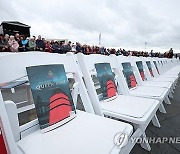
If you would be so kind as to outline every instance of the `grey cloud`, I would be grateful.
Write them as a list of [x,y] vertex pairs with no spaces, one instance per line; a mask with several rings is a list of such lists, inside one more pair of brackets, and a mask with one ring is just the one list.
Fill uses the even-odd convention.
[[[179,38],[180,40],[180,22],[177,21],[180,13],[176,5],[166,0],[156,2],[156,0],[148,1],[150,0],[118,0],[114,1],[110,0],[68,0],[70,1],[62,0],[61,1],[55,0],[48,1],[38,0],[34,0],[28,1],[18,0],[12,1],[5,1],[1,3],[0,10],[0,20],[19,20],[32,26],[31,32],[34,34],[41,34],[48,38],[59,37],[68,38],[74,41],[79,41],[85,43],[97,44],[99,33],[102,33],[102,43],[106,46],[119,46],[144,49],[144,42],[148,42],[149,47],[159,47],[169,49],[167,48],[174,47],[180,50]],[[173,13],[177,20],[172,20]],[[174,11],[172,7],[176,8]]]

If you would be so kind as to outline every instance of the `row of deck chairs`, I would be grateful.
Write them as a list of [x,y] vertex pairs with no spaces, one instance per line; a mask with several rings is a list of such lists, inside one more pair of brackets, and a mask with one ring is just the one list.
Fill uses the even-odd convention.
[[[64,55],[36,52],[30,52],[26,53],[13,53],[0,56],[0,84],[9,82],[22,77],[27,76],[26,67],[42,65],[46,65],[63,64],[68,78],[74,79],[74,83],[72,87],[72,93],[73,101],[76,108],[78,95],[80,96],[84,107],[84,111],[77,110],[77,115],[74,119],[59,127],[43,134],[40,130],[38,119],[29,122],[19,127],[19,121],[18,116],[19,110],[13,101],[4,101],[0,92],[0,124],[1,131],[6,147],[7,153],[14,154],[61,154],[69,154],[73,153],[78,154],[101,154],[118,153],[129,154],[136,143],[133,139],[140,138],[146,138],[145,130],[151,121],[154,127],[161,127],[155,112],[167,113],[163,103],[171,104],[169,97],[173,98],[173,93],[180,74],[180,65],[179,61],[175,59],[157,58],[131,57],[118,56],[112,55],[108,56],[92,54],[93,55],[84,55],[80,53],[76,55],[69,53]],[[148,142],[142,142],[141,147],[149,151],[152,150]],[[104,72],[109,73],[110,76],[102,76]]]

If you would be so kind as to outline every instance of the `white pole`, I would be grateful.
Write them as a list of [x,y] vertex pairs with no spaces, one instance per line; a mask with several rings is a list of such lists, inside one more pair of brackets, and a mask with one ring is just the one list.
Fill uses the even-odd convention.
[[99,45],[101,45],[101,32],[99,35]]
[[146,50],[147,42],[145,42],[145,52]]

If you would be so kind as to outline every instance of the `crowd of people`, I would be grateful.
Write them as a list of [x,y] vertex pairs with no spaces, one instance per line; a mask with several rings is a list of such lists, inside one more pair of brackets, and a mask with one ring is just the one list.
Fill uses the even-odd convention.
[[130,55],[133,56],[155,57],[164,57],[171,58],[174,56],[172,47],[168,52],[166,52],[163,54],[159,52],[153,52],[153,50],[152,49],[150,53],[143,51],[127,51],[124,49],[119,48],[118,50],[117,50],[113,48],[108,48],[97,46],[92,46],[84,44],[85,45],[80,44],[79,42],[73,43],[70,41],[66,43],[63,41],[57,41],[53,40],[49,41],[44,38],[42,38],[40,34],[36,40],[35,36],[30,37],[26,37],[23,35],[19,35],[17,32],[14,36],[6,34],[7,35],[0,34],[0,52],[18,52],[37,51],[65,54],[65,53],[70,52],[78,53],[80,52],[86,54],[99,54],[108,55],[112,54],[128,56]]

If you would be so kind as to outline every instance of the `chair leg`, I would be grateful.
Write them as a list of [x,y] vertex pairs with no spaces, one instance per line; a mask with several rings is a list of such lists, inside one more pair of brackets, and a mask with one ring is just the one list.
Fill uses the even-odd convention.
[[173,89],[175,89],[176,85],[174,83],[173,85]]
[[172,92],[170,90],[169,95],[170,96],[168,97],[173,98]]
[[152,150],[151,149],[151,148],[148,142],[144,141],[148,139],[145,138],[147,138],[145,133],[144,132],[141,136],[143,142],[141,143],[140,144],[142,148],[148,151]]
[[159,128],[161,127],[161,126],[158,119],[156,113],[152,119],[152,121],[153,125]]
[[163,104],[161,103],[159,107],[159,111],[162,113],[166,113],[166,111]]
[[167,104],[171,104],[170,99],[169,101],[168,95],[164,100],[165,103]]

